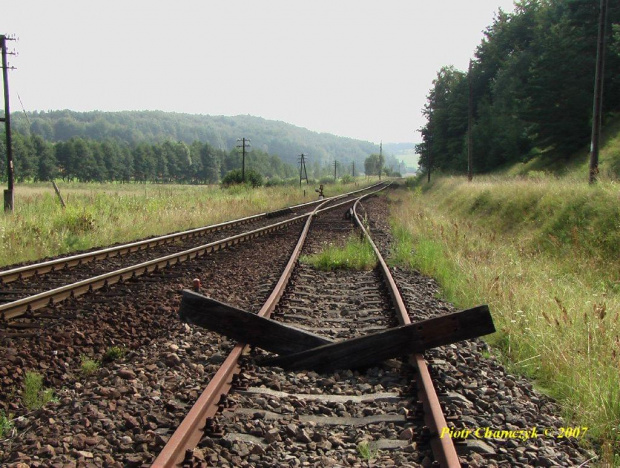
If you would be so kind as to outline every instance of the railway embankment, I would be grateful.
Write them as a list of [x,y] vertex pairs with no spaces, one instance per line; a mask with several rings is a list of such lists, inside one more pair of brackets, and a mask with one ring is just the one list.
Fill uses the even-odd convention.
[[484,301],[492,308],[498,331],[489,342],[513,372],[533,378],[539,387],[559,402],[567,419],[577,426],[588,429],[582,444],[596,448],[601,462],[617,463],[619,457],[620,399],[620,322],[620,204],[620,191],[617,183],[609,181],[590,186],[585,181],[557,177],[534,172],[528,177],[477,177],[471,183],[464,177],[438,177],[429,184],[424,179],[392,199],[393,230],[398,241],[393,254],[393,263],[408,264],[437,279],[441,288],[440,296],[462,308]]

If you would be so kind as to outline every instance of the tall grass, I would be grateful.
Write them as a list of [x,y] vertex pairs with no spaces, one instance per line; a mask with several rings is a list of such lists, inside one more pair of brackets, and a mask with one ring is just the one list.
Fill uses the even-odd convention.
[[[125,242],[226,221],[313,200],[317,198],[312,187],[306,187],[306,193],[297,187],[266,187],[255,189],[242,186],[223,189],[218,186],[160,185],[144,184],[92,184],[58,183],[68,207],[62,210],[50,184],[18,184],[15,191],[15,212],[11,214],[0,214],[0,266],[121,242]],[[326,196],[331,196],[358,188],[352,183],[331,185],[326,188]]]
[[392,261],[408,264],[437,278],[445,297],[462,308],[481,303],[489,303],[498,332],[488,339],[509,359],[514,370],[533,377],[562,403],[566,417],[573,423],[589,427],[594,440],[611,445],[614,452],[620,452],[620,259],[620,186],[610,183],[591,188],[586,183],[545,178],[534,180],[512,180],[486,177],[470,184],[463,178],[442,178],[432,186],[402,193],[393,213],[394,228],[398,242]]
[[361,270],[370,270],[376,266],[377,260],[371,245],[366,239],[362,240],[353,234],[343,246],[329,245],[322,251],[316,254],[307,256],[302,256],[299,260],[303,263],[311,264],[316,268],[322,270],[336,270],[340,269]]

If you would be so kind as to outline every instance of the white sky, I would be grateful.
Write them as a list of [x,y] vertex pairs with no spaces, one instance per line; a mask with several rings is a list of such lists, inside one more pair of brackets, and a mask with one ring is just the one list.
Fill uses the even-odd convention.
[[308,129],[376,142],[409,142],[419,140],[417,130],[426,123],[420,113],[439,67],[450,64],[464,70],[499,7],[506,11],[513,11],[513,0],[301,0],[98,0],[4,0],[0,6],[0,34],[15,34],[20,40],[9,44],[20,54],[9,61],[18,69],[10,71],[11,112],[21,111],[18,92],[27,111],[69,109],[78,111],[159,110],[197,114],[228,115],[248,114],[288,122]]

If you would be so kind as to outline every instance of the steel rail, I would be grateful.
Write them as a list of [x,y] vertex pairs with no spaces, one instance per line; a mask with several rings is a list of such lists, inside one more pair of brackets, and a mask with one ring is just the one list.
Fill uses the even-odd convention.
[[[440,437],[443,428],[448,427],[425,360],[422,354],[413,354],[409,357],[409,361],[418,372],[418,395],[423,403],[425,415],[425,422],[431,430],[431,447],[435,456],[441,467],[450,468],[460,468],[460,462],[451,437]],[[357,214],[357,207],[360,201],[370,195],[370,194],[359,198],[353,206],[353,217],[372,247],[379,262],[381,271],[398,313],[397,317],[401,325],[411,323],[405,304],[387,264],[373,240]]]
[[[249,345],[237,343],[209,383],[206,388],[171,437],[151,466],[157,468],[168,468],[177,466],[183,462],[188,448],[196,446],[204,434],[203,429],[206,424],[206,419],[214,416],[218,410],[217,404],[222,394],[226,394],[232,386],[232,376],[240,371],[238,362],[241,356],[249,349]],[[258,313],[259,316],[268,318],[278,303],[287,285],[307,236],[313,218],[323,205],[321,204],[310,214],[294,250],[277,284],[267,300]]]
[[112,257],[147,249],[160,245],[203,235],[209,233],[247,224],[285,210],[299,209],[349,196],[374,187],[379,184],[375,184],[361,189],[321,200],[317,200],[284,208],[270,212],[262,213],[234,220],[152,238],[93,251],[28,265],[6,270],[0,272],[0,283],[7,283],[21,279],[56,271],[61,269],[74,267],[83,264]]
[[0,272],[0,282],[7,283],[39,274],[43,274],[59,270],[64,268],[76,266],[93,261],[103,259],[150,248],[155,246],[220,230],[248,223],[265,216],[265,213],[260,214],[227,222],[166,235],[135,242],[70,256],[15,268]]
[[75,297],[100,288],[114,284],[120,281],[136,277],[201,256],[207,253],[211,253],[236,244],[265,235],[293,224],[298,223],[311,215],[305,214],[287,220],[254,230],[173,254],[110,272],[50,290],[8,303],[0,305],[0,316],[4,320],[10,320],[26,312],[38,309],[63,300],[69,297]]
[[[0,305],[0,320],[11,320],[27,312],[36,310],[72,297],[76,297],[101,288],[112,285],[120,281],[139,276],[201,256],[207,253],[211,253],[242,242],[262,236],[296,223],[312,215],[307,213],[290,219],[203,245],[135,265],[110,272],[60,287],[4,304]],[[349,194],[322,200],[315,211],[324,205],[349,195]],[[352,202],[352,200],[346,200],[320,211],[332,209]]]

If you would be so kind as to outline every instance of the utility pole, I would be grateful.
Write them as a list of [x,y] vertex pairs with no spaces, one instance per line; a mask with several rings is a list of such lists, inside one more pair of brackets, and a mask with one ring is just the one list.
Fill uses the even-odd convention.
[[608,0],[601,0],[600,7],[599,23],[597,47],[597,54],[594,91],[591,146],[589,169],[589,183],[592,184],[597,181],[599,170],[598,166],[599,148],[602,118],[602,102],[604,78],[604,63],[606,35],[606,23],[607,16]]
[[241,142],[241,144],[237,144],[236,148],[242,148],[242,181],[245,182],[245,163],[246,147],[250,147],[250,139],[243,138],[239,138],[238,137],[237,142]]
[[473,90],[472,67],[472,61],[471,58],[469,62],[468,75],[469,94],[468,107],[468,134],[467,138],[468,150],[468,181],[471,182],[473,178],[473,138],[472,134],[473,118]]
[[2,68],[4,91],[4,97],[5,111],[4,116],[1,120],[5,122],[6,149],[7,157],[7,167],[8,189],[4,191],[4,208],[5,212],[13,212],[14,206],[14,168],[12,146],[9,97],[8,72],[6,41],[14,39],[7,38],[5,35],[0,35],[0,43],[2,58]]
[[337,179],[337,165],[338,163],[335,159],[334,164],[334,180],[336,183]]
[[379,180],[381,180],[381,175],[383,163],[382,148],[382,140],[380,143],[379,166]]
[[352,164],[352,177],[355,178],[355,161],[353,161]]
[[309,183],[306,169],[305,156],[302,152],[299,159],[300,167],[300,189],[302,184],[302,180],[305,178],[308,186]]
[[427,156],[428,166],[427,179],[427,183],[430,183],[431,179],[432,158],[432,149],[431,140],[429,136],[427,147]]

